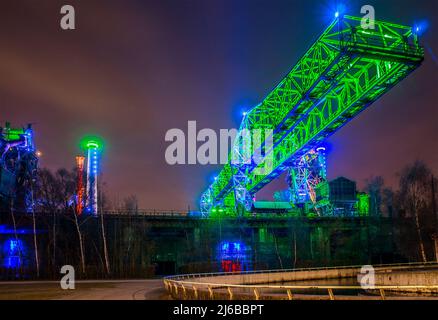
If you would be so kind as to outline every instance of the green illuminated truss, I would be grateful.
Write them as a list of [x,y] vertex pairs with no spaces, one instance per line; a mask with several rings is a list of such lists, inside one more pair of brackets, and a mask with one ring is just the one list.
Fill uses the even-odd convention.
[[247,113],[239,129],[260,130],[272,130],[272,147],[263,142],[250,146],[252,155],[262,152],[265,160],[273,156],[272,166],[262,175],[256,174],[254,169],[263,167],[265,163],[255,164],[255,162],[235,164],[230,161],[223,168],[215,181],[204,193],[201,200],[201,210],[207,214],[217,207],[221,207],[229,215],[234,215],[239,203],[250,202],[254,194],[295,163],[298,159],[317,146],[384,94],[420,65],[424,57],[424,51],[418,42],[418,37],[410,27],[379,21],[375,21],[375,29],[362,29],[360,17],[345,16],[335,19],[286,76],[268,95],[262,102]]

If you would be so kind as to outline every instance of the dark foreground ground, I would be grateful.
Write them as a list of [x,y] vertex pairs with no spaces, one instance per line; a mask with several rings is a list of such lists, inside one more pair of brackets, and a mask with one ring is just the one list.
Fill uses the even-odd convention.
[[[151,280],[125,280],[77,281],[75,290],[65,290],[61,289],[59,282],[52,281],[14,282],[0,282],[0,300],[169,300],[173,299],[167,293],[164,288],[162,280],[158,279]],[[342,295],[336,294],[336,300],[380,300],[380,295]],[[437,296],[428,297],[426,296],[387,296],[386,300],[438,300]],[[310,294],[295,294],[293,299],[302,300],[328,300],[328,295]],[[284,293],[276,296],[274,292],[272,299],[285,299]],[[225,298],[228,296],[224,294]]]
[[0,300],[48,300],[52,299],[71,300],[163,300],[170,299],[164,289],[162,280],[158,279],[153,280],[120,280],[98,281],[77,281],[75,290],[65,290],[61,289],[59,282],[52,281],[18,282],[0,282]]

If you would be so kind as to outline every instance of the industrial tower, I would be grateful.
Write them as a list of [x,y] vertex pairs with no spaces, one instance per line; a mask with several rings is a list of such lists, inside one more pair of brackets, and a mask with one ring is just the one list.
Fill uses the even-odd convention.
[[[77,178],[77,192],[76,196],[77,200],[76,207],[76,212],[79,216],[83,212],[89,215],[97,216],[98,210],[98,178],[100,167],[100,160],[102,148],[102,143],[100,139],[92,137],[94,138],[84,138],[81,144],[86,153],[86,158],[82,156],[76,156]],[[84,171],[84,163],[86,159],[86,187],[84,188],[83,181]],[[85,188],[85,197],[84,194],[84,190]]]
[[35,147],[33,130],[30,124],[25,128],[11,128],[10,123],[6,122],[5,127],[0,127],[0,204],[2,209],[11,208],[11,199],[14,211],[27,212],[33,211],[33,185],[36,179],[38,162],[37,152]]

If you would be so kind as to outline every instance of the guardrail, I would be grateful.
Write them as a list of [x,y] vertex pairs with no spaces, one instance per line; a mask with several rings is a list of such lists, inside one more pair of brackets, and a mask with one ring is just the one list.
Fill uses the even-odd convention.
[[[231,300],[240,299],[260,300],[265,298],[276,299],[284,299],[293,300],[297,290],[304,290],[304,292],[315,290],[326,292],[326,299],[335,300],[335,290],[342,290],[361,291],[375,294],[383,300],[387,298],[387,293],[394,291],[413,291],[420,292],[426,290],[433,292],[438,292],[438,285],[377,285],[364,288],[358,285],[287,285],[263,284],[242,284],[219,282],[202,282],[201,279],[209,277],[217,277],[220,281],[220,277],[232,275],[232,276],[262,274],[283,273],[305,271],[314,271],[355,269],[360,270],[361,266],[340,266],[334,267],[295,269],[261,270],[236,273],[231,272],[225,273],[217,273],[189,274],[165,277],[163,280],[165,287],[169,294],[175,298],[184,299],[227,299]],[[418,270],[434,267],[438,267],[438,264],[434,262],[426,263],[414,263],[394,264],[378,265],[374,266],[376,272],[382,272],[388,269],[393,270],[405,270],[414,268]],[[275,294],[263,292],[263,290],[276,290],[282,292],[282,294]],[[305,296],[310,297],[309,293],[304,293]]]

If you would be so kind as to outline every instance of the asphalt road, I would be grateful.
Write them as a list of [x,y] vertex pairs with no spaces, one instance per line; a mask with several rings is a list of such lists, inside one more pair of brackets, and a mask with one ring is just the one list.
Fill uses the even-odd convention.
[[77,281],[74,290],[62,290],[58,281],[38,281],[16,282],[0,282],[0,300],[19,300],[23,299],[38,300],[50,300],[54,299],[69,300],[167,300],[169,298],[164,288],[162,280],[158,279],[151,280],[118,280],[96,281]]

